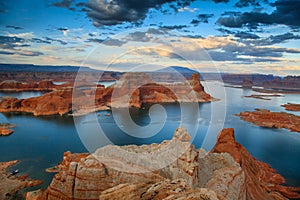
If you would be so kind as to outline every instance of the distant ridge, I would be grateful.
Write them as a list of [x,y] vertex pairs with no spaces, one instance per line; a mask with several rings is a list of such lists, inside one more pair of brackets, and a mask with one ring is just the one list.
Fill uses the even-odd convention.
[[83,71],[91,72],[95,71],[95,72],[99,70],[92,69],[88,67],[70,66],[59,66],[43,65],[25,64],[0,64],[0,72],[76,72],[80,69]]
[[171,67],[167,67],[156,71],[156,72],[167,73],[175,73],[176,71],[183,74],[190,74],[199,73],[198,71],[190,69],[190,68],[179,66],[169,66]]

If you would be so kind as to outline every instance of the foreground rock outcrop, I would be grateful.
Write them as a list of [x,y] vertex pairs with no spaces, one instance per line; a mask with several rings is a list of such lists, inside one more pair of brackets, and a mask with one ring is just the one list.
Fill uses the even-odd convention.
[[260,109],[255,109],[257,110],[251,112],[249,111],[242,112],[235,115],[241,117],[241,119],[259,126],[273,128],[285,128],[293,132],[300,132],[300,116],[284,112],[270,112],[270,110]]
[[[3,97],[0,103],[0,112],[27,112],[36,115],[50,115],[59,114],[61,115],[69,113],[76,115],[84,114],[98,110],[105,110],[114,107],[134,107],[141,108],[142,104],[149,103],[182,102],[208,102],[216,100],[204,91],[204,89],[200,82],[199,75],[197,74],[192,75],[190,80],[177,84],[164,83],[160,84],[154,83],[148,75],[144,73],[125,73],[117,83],[107,88],[101,85],[94,87],[90,84],[82,82],[74,88],[70,88],[68,85],[64,86],[62,85],[54,89],[51,81],[46,83],[44,89],[38,88],[42,90],[54,90],[39,97],[34,97],[26,99],[19,99],[11,97]],[[16,83],[15,89],[24,87]],[[25,84],[27,89],[30,84]],[[36,86],[32,85],[31,88]]]
[[12,199],[16,192],[21,189],[28,187],[31,187],[36,186],[42,183],[41,181],[29,179],[27,175],[20,176],[16,175],[10,175],[7,171],[8,168],[14,165],[19,162],[16,160],[14,161],[4,162],[0,162],[0,183],[1,187],[0,188],[0,198],[1,200]]
[[190,142],[190,136],[184,128],[178,128],[175,132],[172,140],[156,144],[137,146],[133,145],[125,146],[116,146],[110,145],[99,149],[93,154],[77,154],[65,153],[62,163],[57,167],[58,172],[54,177],[51,184],[45,191],[31,192],[27,194],[27,200],[37,199],[42,200],[56,199],[60,200],[99,199],[103,200],[120,199],[129,199],[133,200],[144,199],[184,199],[223,200],[227,199],[246,200],[256,199],[279,200],[285,200],[289,198],[300,198],[299,192],[300,188],[294,188],[283,186],[284,178],[278,174],[268,165],[257,160],[250,155],[244,147],[235,141],[233,129],[223,129],[214,148],[211,152],[206,152],[202,149],[195,149]]

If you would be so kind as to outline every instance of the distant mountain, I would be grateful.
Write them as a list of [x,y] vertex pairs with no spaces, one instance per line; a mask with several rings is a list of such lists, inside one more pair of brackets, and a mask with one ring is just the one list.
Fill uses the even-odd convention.
[[156,71],[156,72],[167,73],[175,73],[176,71],[182,74],[190,74],[199,73],[198,71],[190,69],[190,68],[178,66],[169,66],[171,67],[167,67]]
[[76,72],[80,69],[83,71],[92,72],[97,70],[89,68],[89,67],[70,66],[56,66],[42,65],[24,64],[0,64],[0,72]]
[[[175,73],[176,71],[183,75],[184,76],[188,78],[190,78],[191,74],[199,73],[199,71],[194,70],[186,67],[176,66],[169,66],[171,67],[167,67],[160,70],[158,70],[155,72],[162,73]],[[219,80],[221,81],[224,74],[224,73],[206,72],[200,72],[200,78],[202,80]]]

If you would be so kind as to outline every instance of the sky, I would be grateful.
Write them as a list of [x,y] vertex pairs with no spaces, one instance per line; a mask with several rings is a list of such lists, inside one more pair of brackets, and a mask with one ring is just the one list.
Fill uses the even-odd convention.
[[201,72],[257,73],[283,75],[300,75],[300,0],[147,0],[27,0],[0,0],[0,63],[21,64],[85,66],[103,70],[142,71],[153,70],[170,66],[183,66],[196,69]]

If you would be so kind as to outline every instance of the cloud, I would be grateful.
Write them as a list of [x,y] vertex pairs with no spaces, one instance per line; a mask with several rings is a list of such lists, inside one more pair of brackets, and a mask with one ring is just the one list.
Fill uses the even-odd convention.
[[13,36],[12,37],[10,36],[0,36],[0,48],[7,49],[13,49],[17,47],[23,47],[30,46],[26,44],[22,44],[26,41],[22,38]]
[[50,38],[51,37],[45,37],[44,36],[45,40],[52,42],[57,42],[63,45],[67,45],[68,43],[62,40]]
[[208,19],[214,16],[214,14],[199,14],[197,17],[197,19],[193,19],[191,22],[191,24],[198,25],[200,23],[208,23]]
[[[165,29],[176,30],[185,28],[189,27],[186,25],[167,25],[163,26],[160,26],[160,28]],[[155,30],[157,30],[156,28]],[[164,34],[163,32],[162,34]]]
[[217,23],[226,27],[235,28],[240,28],[244,26],[250,27],[254,28],[261,24],[269,25],[276,24],[281,24],[286,25],[292,27],[300,27],[300,1],[296,0],[278,0],[273,4],[276,9],[271,14],[258,12],[247,12],[228,16],[224,17],[220,17],[217,22]]
[[257,39],[261,38],[257,35],[252,33],[246,32],[239,32],[235,34],[235,37],[237,37],[245,39]]
[[22,27],[10,25],[7,25],[6,28],[11,28],[17,30],[19,30],[24,29]]
[[14,53],[7,51],[0,51],[0,54],[5,55],[14,55]]
[[88,17],[92,19],[94,26],[110,25],[114,25],[124,23],[122,22],[138,23],[143,20],[144,20],[150,8],[159,9],[163,4],[167,3],[176,2],[176,5],[172,4],[176,9],[183,8],[190,5],[193,0],[182,0],[178,1],[172,0],[162,0],[140,1],[136,1],[132,0],[128,1],[120,0],[89,0],[86,4],[87,9],[85,9]]
[[257,7],[261,6],[260,2],[267,3],[268,3],[268,0],[258,0],[260,1],[256,0],[239,0],[235,5],[235,6],[240,8],[244,7],[255,6],[259,6]]
[[36,56],[45,55],[41,52],[35,51],[21,51],[14,53],[22,56]]
[[[173,42],[156,49],[152,48],[146,49],[142,49],[140,53],[142,55],[149,55],[153,57],[164,57],[172,59],[181,60],[200,61],[207,61],[211,60],[219,62],[230,62],[249,63],[249,64],[257,62],[280,62],[284,60],[289,60],[284,57],[284,53],[295,54],[300,54],[300,49],[294,48],[285,48],[270,46],[264,46],[254,45],[248,42],[250,37],[251,41],[261,40],[261,38],[255,39],[260,36],[250,35],[245,32],[238,32],[241,38],[237,38],[232,36],[210,36],[206,38],[194,38],[182,37],[177,40]],[[291,38],[291,36],[285,36],[285,38]]]
[[178,12],[187,12],[185,11],[193,13],[199,9],[197,8],[192,8],[187,6],[187,7],[180,8],[179,7]]
[[[283,33],[285,34],[275,35],[270,35],[269,37],[261,38],[249,38],[254,40],[242,40],[245,39],[250,39],[245,37],[239,37],[242,39],[239,41],[249,45],[262,46],[269,46],[271,45],[278,44],[286,42],[290,40],[296,40],[300,39],[300,35],[296,35],[292,33]],[[236,37],[238,37],[242,35],[235,34]],[[246,35],[248,34],[247,32]],[[255,37],[254,35],[253,37]]]
[[126,41],[123,41],[118,39],[108,38],[104,40],[102,39],[98,39],[92,38],[87,41],[90,41],[100,43],[104,45],[111,46],[117,46],[119,47],[126,43]]
[[38,38],[33,38],[30,40],[31,42],[40,43],[51,44],[51,42],[47,40],[43,40]]
[[67,35],[69,31],[69,29],[67,28],[59,28],[56,30],[58,30],[64,33],[62,34],[65,36],[67,36]]
[[148,32],[137,31],[136,32],[130,33],[127,38],[128,40],[140,42],[150,42],[152,40],[152,36],[148,34],[146,33]]

